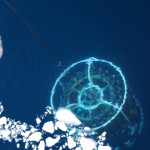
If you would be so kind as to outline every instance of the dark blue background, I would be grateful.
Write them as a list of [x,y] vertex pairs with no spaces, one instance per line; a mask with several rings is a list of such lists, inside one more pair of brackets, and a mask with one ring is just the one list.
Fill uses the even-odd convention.
[[[122,1],[118,0],[114,1],[100,1],[96,0],[92,1],[85,0],[81,1],[57,0],[55,1],[43,0],[11,0],[11,2],[28,22],[31,26],[58,55],[65,66],[69,65],[75,61],[92,56],[108,60],[113,62],[117,65],[121,67],[129,84],[132,88],[134,92],[140,100],[141,105],[143,106],[145,117],[145,123],[143,132],[135,144],[135,150],[147,150],[149,134],[149,103],[150,70],[150,11],[148,1],[138,1],[134,0],[130,1]],[[35,123],[34,118],[43,112],[45,106],[49,105],[49,99],[50,91],[54,82],[58,75],[62,70],[63,68],[55,67],[58,63],[52,55],[50,51],[44,48],[33,36],[17,17],[2,0],[0,0],[0,35],[2,36],[4,49],[4,55],[0,63],[0,98],[2,101],[5,108],[5,114],[11,118],[27,122],[31,124]],[[8,149],[9,145],[8,146],[1,144],[0,149]]]

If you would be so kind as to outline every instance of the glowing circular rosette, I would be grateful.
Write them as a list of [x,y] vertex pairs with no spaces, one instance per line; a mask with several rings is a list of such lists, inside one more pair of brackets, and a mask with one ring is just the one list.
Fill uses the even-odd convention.
[[99,59],[92,57],[76,62],[64,70],[56,80],[51,92],[50,103],[52,107],[56,110],[58,107],[62,107],[70,109],[82,122],[83,126],[87,126],[95,130],[99,129],[106,126],[115,119],[122,109],[125,103],[127,95],[127,87],[125,78],[120,68],[115,65],[111,62],[105,60]]

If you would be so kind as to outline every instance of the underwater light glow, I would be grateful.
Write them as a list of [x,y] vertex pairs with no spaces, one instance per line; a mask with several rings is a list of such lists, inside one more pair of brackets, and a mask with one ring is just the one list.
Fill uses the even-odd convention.
[[[53,87],[51,92],[50,103],[55,110],[59,107],[63,107],[68,108],[75,113],[85,126],[88,126],[95,130],[99,129],[106,126],[113,121],[120,112],[122,108],[125,103],[127,95],[127,87],[125,78],[120,68],[115,65],[111,62],[105,60],[99,59],[92,57],[76,62],[63,71],[57,79]],[[76,69],[79,71],[76,73]],[[59,101],[59,105],[57,104]],[[59,97],[56,96],[59,95]]]

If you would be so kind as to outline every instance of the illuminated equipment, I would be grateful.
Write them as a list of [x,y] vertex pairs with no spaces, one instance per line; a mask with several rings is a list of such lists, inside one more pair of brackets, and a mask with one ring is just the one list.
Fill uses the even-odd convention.
[[[83,126],[87,126],[95,130],[99,129],[107,125],[112,122],[120,112],[122,108],[125,103],[127,94],[127,87],[125,78],[120,68],[115,65],[111,62],[105,60],[99,59],[92,57],[76,62],[63,71],[57,79],[53,87],[51,92],[50,103],[55,110],[59,107],[64,107],[69,109],[74,112],[77,117],[83,122]],[[70,76],[70,72],[74,75],[75,76]]]

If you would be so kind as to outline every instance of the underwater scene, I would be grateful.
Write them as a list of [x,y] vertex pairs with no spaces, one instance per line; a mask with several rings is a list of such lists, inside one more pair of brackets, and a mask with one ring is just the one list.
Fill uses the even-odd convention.
[[25,0],[1,0],[0,3],[0,149],[5,150],[22,150],[26,149],[33,150],[149,150],[149,111],[150,57],[149,35],[150,31],[148,18],[149,14],[148,2],[126,1],[71,1]]

